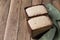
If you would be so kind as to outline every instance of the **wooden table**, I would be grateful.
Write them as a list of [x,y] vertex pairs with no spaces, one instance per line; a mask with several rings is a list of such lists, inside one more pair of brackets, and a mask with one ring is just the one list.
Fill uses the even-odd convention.
[[[31,38],[31,31],[30,28],[28,27],[28,25],[27,25],[27,17],[26,17],[26,14],[24,9],[25,7],[32,6],[32,5],[37,5],[37,4],[45,4],[45,3],[51,2],[57,9],[60,10],[60,0],[53,0],[52,2],[51,0],[2,0],[2,1],[0,1],[0,5],[3,5],[2,7],[0,6],[0,20],[2,21],[0,22],[0,24],[2,24],[2,25],[0,26],[0,28],[3,27],[3,29],[0,29],[1,31],[0,33],[1,36],[0,36],[0,40],[36,40]],[[4,19],[1,20],[1,15]],[[1,10],[1,9],[4,9],[4,10]],[[2,22],[5,22],[2,24]],[[2,20],[5,20],[5,21]],[[4,3],[4,2],[6,2]],[[3,13],[3,15],[2,14]],[[7,13],[5,14],[5,13]],[[1,3],[2,2],[2,3]],[[4,4],[4,5],[3,4]],[[3,30],[4,29],[4,30]],[[2,34],[1,34],[2,33]]]

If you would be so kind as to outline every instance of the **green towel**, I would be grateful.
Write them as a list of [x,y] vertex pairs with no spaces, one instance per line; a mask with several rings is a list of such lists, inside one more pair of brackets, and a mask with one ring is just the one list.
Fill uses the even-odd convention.
[[42,36],[39,40],[60,40],[60,11],[55,8],[51,3],[49,3],[45,5],[49,13],[48,14],[51,18],[53,22],[54,23],[53,28],[52,28]]

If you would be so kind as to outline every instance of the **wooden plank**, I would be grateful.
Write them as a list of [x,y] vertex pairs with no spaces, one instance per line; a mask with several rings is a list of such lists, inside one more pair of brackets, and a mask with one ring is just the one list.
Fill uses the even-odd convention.
[[32,0],[32,5],[35,5],[42,4],[42,0]]
[[0,40],[3,40],[5,31],[6,23],[9,11],[10,1],[11,0],[0,0]]
[[30,28],[28,27],[27,22],[26,14],[24,8],[30,6],[31,6],[31,0],[21,0],[21,11],[19,15],[20,15],[19,21],[19,25],[18,36],[18,40],[30,40],[31,32]]
[[43,0],[42,4],[52,3],[52,0]]
[[60,0],[54,0],[53,3],[54,6],[59,10],[60,10]]
[[4,40],[17,40],[17,35],[18,29],[19,17],[20,7],[21,1],[19,0],[11,0],[10,8],[8,17],[7,22],[5,33]]

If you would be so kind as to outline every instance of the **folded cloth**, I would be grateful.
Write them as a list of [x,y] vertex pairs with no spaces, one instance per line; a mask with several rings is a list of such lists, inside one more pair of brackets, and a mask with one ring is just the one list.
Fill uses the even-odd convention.
[[55,8],[51,3],[47,3],[49,4],[45,4],[46,7],[49,13],[48,13],[51,18],[53,22],[54,23],[53,28],[52,28],[42,36],[39,40],[60,40],[60,11]]

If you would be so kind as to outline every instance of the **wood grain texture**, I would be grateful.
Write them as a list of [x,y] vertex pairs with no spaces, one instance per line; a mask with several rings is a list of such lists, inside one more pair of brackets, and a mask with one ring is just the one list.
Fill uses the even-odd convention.
[[[24,8],[30,6],[41,4],[51,3],[52,2],[55,7],[59,10],[60,10],[60,0],[52,0],[54,1],[49,0],[0,0],[0,40],[4,40],[2,39],[7,40],[36,40],[38,39],[33,39],[31,36],[31,30],[28,25],[27,22],[27,18]],[[6,26],[6,31],[5,29]],[[11,1],[11,3],[9,2]],[[5,36],[4,34],[5,32]],[[10,9],[10,10],[9,11],[9,9]],[[7,18],[8,18],[8,19],[7,20]],[[7,23],[7,24],[6,25],[6,23]]]
[[11,0],[0,0],[0,40],[3,40],[5,31],[6,23],[9,11],[10,1]]
[[31,0],[21,0],[21,10],[19,16],[20,14],[19,18],[20,16],[19,21],[19,25],[18,36],[18,40],[30,40],[31,38],[31,31],[27,24],[27,23],[26,19],[27,21],[26,14],[24,8],[30,6],[31,6]]
[[32,0],[32,5],[35,5],[42,4],[42,0]]
[[4,40],[17,40],[17,36],[18,28],[19,17],[20,5],[19,6],[20,2],[19,0],[11,0],[9,13],[7,21],[5,33],[4,38]]
[[53,3],[54,6],[59,10],[60,10],[60,0],[54,0]]
[[52,3],[53,0],[43,0],[42,4]]

